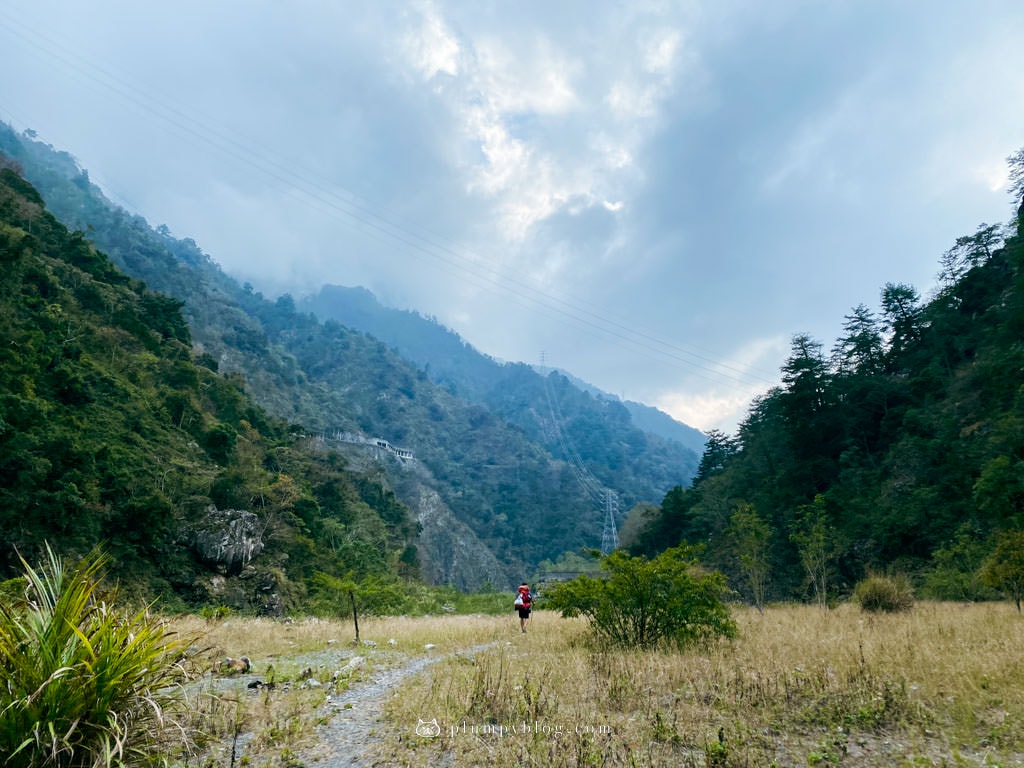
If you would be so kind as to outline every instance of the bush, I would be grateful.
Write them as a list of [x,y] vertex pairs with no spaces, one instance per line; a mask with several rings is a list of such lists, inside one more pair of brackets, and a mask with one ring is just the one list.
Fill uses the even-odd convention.
[[995,548],[982,566],[981,577],[986,584],[1005,593],[1014,600],[1018,613],[1021,613],[1024,596],[1024,530],[1009,530],[999,533],[995,538]]
[[37,766],[106,768],[125,765],[143,765],[173,743],[182,748],[182,731],[169,735],[171,724],[164,716],[168,704],[178,701],[172,684],[178,680],[180,645],[172,641],[163,626],[152,621],[146,611],[133,616],[120,616],[98,593],[100,572],[107,559],[95,552],[70,573],[48,548],[44,565],[37,571],[22,560],[26,575],[26,589],[19,601],[0,603],[0,763],[8,768],[33,768]]
[[563,617],[584,616],[589,619],[591,629],[599,639],[618,646],[648,648],[664,643],[683,645],[704,639],[735,636],[736,626],[723,599],[727,591],[724,576],[701,570],[691,547],[683,546],[666,550],[650,561],[643,557],[631,557],[620,550],[602,558],[602,565],[608,576],[600,578],[582,576],[555,586],[547,600],[547,606],[560,611]]
[[898,612],[908,610],[914,605],[913,589],[908,578],[903,575],[888,576],[872,575],[857,584],[854,590],[854,598],[860,605],[862,610],[872,612]]
[[978,601],[1000,599],[998,591],[987,585],[982,577],[981,568],[992,549],[991,542],[987,541],[982,529],[971,523],[963,523],[952,539],[933,553],[931,567],[924,572],[920,586],[919,595],[930,599],[944,601]]

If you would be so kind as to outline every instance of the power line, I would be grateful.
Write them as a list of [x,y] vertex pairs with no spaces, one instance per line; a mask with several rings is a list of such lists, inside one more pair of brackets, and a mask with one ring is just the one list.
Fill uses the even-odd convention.
[[553,319],[566,320],[612,340],[616,344],[687,366],[698,376],[712,381],[726,379],[743,384],[772,384],[774,378],[736,368],[713,357],[664,340],[649,332],[634,328],[581,299],[554,296],[507,272],[493,268],[471,254],[464,254],[434,233],[361,204],[315,173],[275,157],[263,147],[245,143],[192,116],[163,98],[158,99],[20,22],[14,27],[8,10],[6,26],[0,21],[0,26],[23,43],[56,61],[93,87],[100,87],[169,126],[180,136],[205,144],[277,182],[290,194],[297,193],[321,210],[358,229],[361,235],[385,243],[398,243],[437,262],[444,270],[479,288],[499,291],[521,306],[542,311]]
[[[604,486],[587,468],[568,434],[561,427],[565,421],[558,400],[553,394],[549,375],[543,377],[545,394],[547,401],[554,434],[577,480],[595,505],[596,509],[604,515],[601,548],[602,553],[608,554],[618,548],[617,518],[619,511],[618,492]],[[542,352],[542,366],[544,361],[544,356]]]

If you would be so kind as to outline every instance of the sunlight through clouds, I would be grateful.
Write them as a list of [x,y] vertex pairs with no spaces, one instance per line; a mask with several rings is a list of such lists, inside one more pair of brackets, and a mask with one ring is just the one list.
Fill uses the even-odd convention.
[[[744,360],[761,339],[787,339],[802,331],[830,346],[851,306],[875,304],[885,282],[904,282],[927,294],[942,254],[957,237],[1008,218],[1006,157],[1024,145],[1024,4],[1011,0],[926,4],[733,0],[523,3],[416,0],[397,4],[345,2],[250,6],[182,0],[173,7],[117,0],[101,4],[8,0],[0,26],[0,67],[11,76],[0,87],[0,117],[71,154],[132,210],[196,242],[230,274],[268,294],[308,292],[325,283],[364,285],[393,306],[434,316],[486,353],[505,360],[535,360],[539,349],[559,350],[559,366],[609,392],[655,404],[697,426],[734,424],[750,401]],[[787,355],[782,342],[765,348],[757,364],[762,380],[771,378]],[[715,364],[693,360],[698,345]]]

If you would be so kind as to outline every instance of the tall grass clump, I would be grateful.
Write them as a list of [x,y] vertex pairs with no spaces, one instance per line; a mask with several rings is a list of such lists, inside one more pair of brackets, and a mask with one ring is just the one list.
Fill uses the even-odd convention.
[[913,588],[908,577],[904,575],[885,576],[881,575],[871,575],[857,584],[854,590],[854,598],[864,611],[893,613],[908,610],[914,606]]
[[180,646],[168,631],[145,610],[124,616],[113,607],[116,591],[102,595],[99,588],[108,557],[94,551],[70,571],[47,546],[41,566],[35,569],[22,559],[25,575],[23,597],[0,604],[0,763],[7,768],[107,768],[154,763],[164,748],[175,743],[179,749],[187,740],[183,733],[175,733],[175,740],[165,739],[174,724],[164,715],[176,697],[173,685],[178,679]]

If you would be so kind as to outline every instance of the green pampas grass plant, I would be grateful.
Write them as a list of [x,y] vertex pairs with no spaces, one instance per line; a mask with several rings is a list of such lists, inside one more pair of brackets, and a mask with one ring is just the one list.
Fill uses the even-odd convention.
[[104,768],[152,763],[171,744],[188,742],[179,731],[173,741],[163,738],[174,725],[167,716],[168,706],[177,700],[175,684],[179,678],[180,646],[162,624],[151,619],[147,609],[132,615],[121,615],[111,603],[117,592],[101,597],[99,587],[107,557],[95,551],[69,572],[56,554],[47,547],[42,566],[35,570],[22,559],[26,586],[23,599],[0,603],[0,763],[9,768]]

